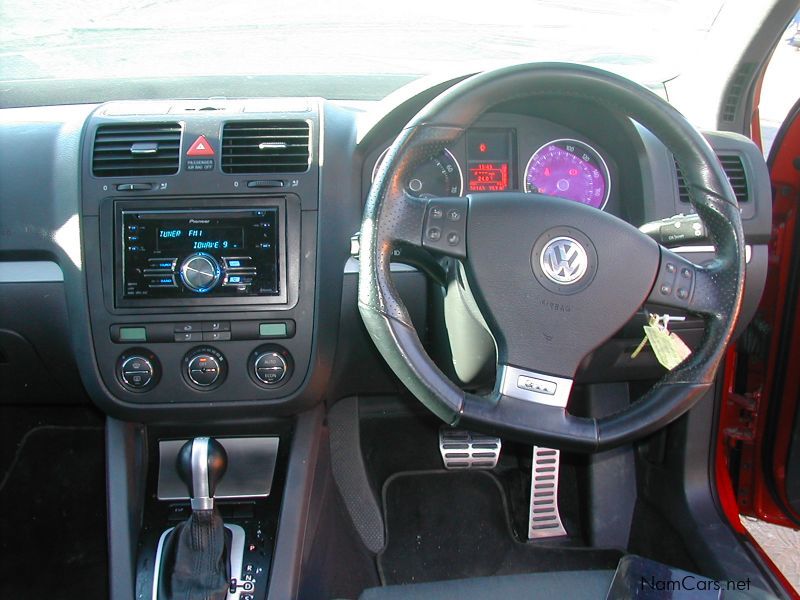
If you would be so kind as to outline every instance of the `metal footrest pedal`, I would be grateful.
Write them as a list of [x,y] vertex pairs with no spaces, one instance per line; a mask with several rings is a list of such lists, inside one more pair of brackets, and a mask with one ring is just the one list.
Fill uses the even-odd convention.
[[500,438],[463,430],[446,427],[442,427],[439,432],[439,449],[446,469],[490,469],[495,467],[498,461],[502,444]]
[[560,451],[556,449],[533,446],[531,490],[528,539],[539,539],[563,536],[567,534],[560,517],[558,506],[558,494]]

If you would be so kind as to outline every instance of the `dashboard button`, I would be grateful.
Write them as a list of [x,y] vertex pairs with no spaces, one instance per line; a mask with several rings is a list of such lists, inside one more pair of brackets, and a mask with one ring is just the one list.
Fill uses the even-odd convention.
[[191,350],[183,359],[183,374],[186,381],[190,386],[200,390],[211,390],[222,384],[227,372],[227,362],[222,354],[214,348],[209,346],[204,346]]
[[202,324],[202,331],[206,332],[223,331],[231,331],[231,323],[228,321],[204,321]]
[[201,331],[201,322],[184,322],[182,323],[176,323],[174,326],[174,332],[188,333],[193,332],[197,332]]
[[175,332],[174,335],[174,342],[193,342],[200,341],[202,338],[200,332]]
[[292,362],[290,354],[283,348],[279,346],[270,344],[261,347],[255,350],[251,355],[249,366],[250,374],[256,383],[265,387],[271,387],[276,386],[288,380],[292,370]]
[[231,338],[231,333],[228,331],[212,331],[208,332],[203,332],[202,337],[203,341],[229,341]]
[[217,359],[213,355],[207,354],[201,354],[194,357],[189,361],[188,368],[188,375],[192,382],[200,386],[211,386],[217,381],[220,375],[220,365]]
[[148,351],[141,349],[133,349],[120,356],[117,363],[117,376],[121,384],[131,391],[142,392],[151,388],[157,383],[159,375],[159,367],[158,362],[154,355]]

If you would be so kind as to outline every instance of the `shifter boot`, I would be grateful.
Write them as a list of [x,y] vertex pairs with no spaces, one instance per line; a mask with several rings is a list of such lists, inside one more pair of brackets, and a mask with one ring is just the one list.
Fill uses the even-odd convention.
[[158,600],[225,600],[230,582],[230,556],[231,536],[229,531],[225,528],[220,515],[216,508],[212,510],[195,510],[187,520],[175,527],[164,542],[159,572],[158,593]]

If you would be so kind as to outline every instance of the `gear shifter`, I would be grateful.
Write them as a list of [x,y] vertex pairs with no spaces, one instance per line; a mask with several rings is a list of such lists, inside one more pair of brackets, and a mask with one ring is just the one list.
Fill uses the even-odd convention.
[[177,459],[177,469],[181,478],[187,486],[191,500],[192,511],[213,510],[214,506],[214,494],[217,485],[224,475],[227,468],[227,455],[224,448],[216,439],[208,437],[198,437],[185,443],[179,451]]
[[164,536],[154,589],[154,600],[222,600],[226,598],[231,578],[231,534],[226,528],[214,502],[214,492],[227,467],[227,456],[224,448],[215,438],[199,437],[189,441],[179,450],[176,466],[179,474],[188,487],[192,512],[189,518]]

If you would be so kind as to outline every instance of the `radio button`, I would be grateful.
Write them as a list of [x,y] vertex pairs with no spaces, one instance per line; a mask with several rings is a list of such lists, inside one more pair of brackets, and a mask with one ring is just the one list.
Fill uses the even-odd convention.
[[223,285],[226,286],[231,286],[238,287],[250,285],[252,284],[253,278],[252,276],[235,274],[226,275]]
[[149,269],[145,269],[145,274],[149,271],[173,271],[177,262],[177,258],[148,258]]
[[199,293],[204,293],[210,291],[218,282],[220,278],[220,267],[216,260],[211,255],[204,253],[195,253],[187,257],[183,262],[180,269],[180,274],[182,282],[189,290]]
[[172,288],[177,287],[174,276],[172,275],[157,275],[148,274],[144,275],[148,278],[148,288]]
[[248,256],[243,256],[241,257],[223,257],[223,262],[227,270],[256,270],[252,265],[252,258]]

